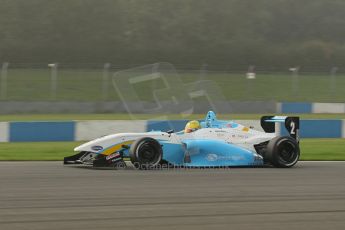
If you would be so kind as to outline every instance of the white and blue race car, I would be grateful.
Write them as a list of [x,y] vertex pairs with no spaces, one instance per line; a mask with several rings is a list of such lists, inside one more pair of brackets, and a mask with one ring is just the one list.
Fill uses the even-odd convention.
[[[258,166],[269,165],[277,167],[291,167],[296,164],[299,159],[300,154],[299,143],[299,117],[273,116],[265,116],[261,118],[261,124],[263,131],[256,130],[252,127],[247,127],[232,121],[217,120],[215,113],[209,110],[204,121],[193,121],[188,123],[185,130],[179,132],[169,131],[154,131],[142,133],[121,133],[104,136],[81,145],[74,149],[78,154],[64,158],[64,164],[77,164],[90,165],[96,167],[122,167],[130,165],[135,166],[135,168],[144,169],[156,168],[164,164],[175,167],[224,167],[247,166]],[[276,126],[283,122],[282,128],[284,126],[289,133],[285,136],[276,135]]]

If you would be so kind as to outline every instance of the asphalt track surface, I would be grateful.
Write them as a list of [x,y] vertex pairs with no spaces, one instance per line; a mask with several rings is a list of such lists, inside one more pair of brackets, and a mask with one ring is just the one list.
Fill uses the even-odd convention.
[[0,162],[0,229],[36,229],[166,229],[313,229],[345,229],[345,162],[300,162],[295,168],[287,169],[263,168],[205,169],[175,169],[160,171],[116,170],[99,170],[80,168],[64,167],[61,162]]

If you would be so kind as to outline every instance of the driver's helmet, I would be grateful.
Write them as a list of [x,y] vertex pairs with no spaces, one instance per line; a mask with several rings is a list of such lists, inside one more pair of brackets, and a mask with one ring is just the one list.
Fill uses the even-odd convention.
[[191,120],[193,121],[189,121],[186,125],[185,128],[185,133],[190,133],[195,131],[201,128],[199,121],[195,120]]

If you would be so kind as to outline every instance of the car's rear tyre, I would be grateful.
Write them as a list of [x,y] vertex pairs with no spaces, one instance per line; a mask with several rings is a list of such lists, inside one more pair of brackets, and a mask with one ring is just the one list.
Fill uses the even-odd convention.
[[267,146],[265,156],[265,160],[272,164],[273,166],[283,168],[287,168],[291,167],[297,163],[299,159],[300,155],[300,151],[299,146],[296,140],[290,137],[286,136],[278,136],[269,141],[268,145]]
[[145,138],[140,138],[135,141],[131,146],[129,150],[129,153],[131,161],[134,166],[135,167],[139,169],[148,169],[157,167],[162,161],[163,152],[160,143],[156,140],[152,138],[148,137],[143,137]]

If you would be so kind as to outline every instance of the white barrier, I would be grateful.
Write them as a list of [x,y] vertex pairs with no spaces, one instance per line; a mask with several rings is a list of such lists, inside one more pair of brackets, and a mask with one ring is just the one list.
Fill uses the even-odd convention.
[[343,103],[312,103],[312,113],[345,113],[345,104]]
[[9,140],[9,123],[7,122],[0,122],[0,142],[8,142]]
[[75,141],[80,141],[91,140],[105,135],[124,132],[146,132],[146,125],[147,121],[143,120],[125,120],[105,121],[107,120],[101,121],[76,121],[75,136]]

